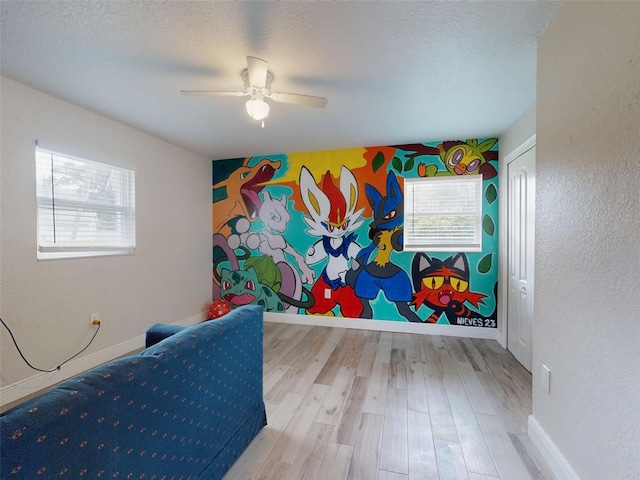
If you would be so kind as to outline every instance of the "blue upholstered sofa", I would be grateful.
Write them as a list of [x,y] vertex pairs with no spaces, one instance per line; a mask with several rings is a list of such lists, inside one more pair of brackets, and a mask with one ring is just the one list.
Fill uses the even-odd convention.
[[0,475],[2,479],[71,478],[172,479],[220,479],[266,423],[262,389],[263,312],[261,307],[247,306],[235,310],[220,319],[182,329],[155,325],[146,336],[149,344],[159,341],[139,353],[113,361],[70,379],[56,387],[4,413],[1,417]]

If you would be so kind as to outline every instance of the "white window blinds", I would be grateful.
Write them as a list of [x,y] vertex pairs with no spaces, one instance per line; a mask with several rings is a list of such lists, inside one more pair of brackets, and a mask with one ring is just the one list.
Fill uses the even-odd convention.
[[135,171],[36,148],[36,173],[38,249],[37,259],[118,254],[133,253],[135,248]]
[[411,251],[459,252],[481,252],[482,234],[481,229],[482,207],[482,175],[466,175],[464,176],[451,176],[416,178],[405,178],[405,204],[404,249]]

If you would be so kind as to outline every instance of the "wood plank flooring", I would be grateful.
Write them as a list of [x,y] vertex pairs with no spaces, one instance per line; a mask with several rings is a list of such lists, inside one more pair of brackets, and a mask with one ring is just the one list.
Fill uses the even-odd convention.
[[381,332],[266,322],[264,341],[264,395],[269,422],[226,475],[223,480],[551,480],[553,476],[527,436],[527,418],[531,411],[531,375],[494,341],[449,337]]

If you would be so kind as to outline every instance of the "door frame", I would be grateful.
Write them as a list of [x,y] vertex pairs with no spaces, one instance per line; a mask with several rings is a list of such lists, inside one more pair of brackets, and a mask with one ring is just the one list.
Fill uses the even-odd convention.
[[508,169],[508,164],[529,150],[536,146],[536,134],[534,134],[505,156],[499,166],[499,223],[498,230],[499,234],[498,249],[498,257],[499,261],[498,270],[498,308],[497,312],[498,328],[496,339],[503,348],[507,349],[508,329],[508,268],[508,246],[507,242],[508,228],[508,184],[509,180]]

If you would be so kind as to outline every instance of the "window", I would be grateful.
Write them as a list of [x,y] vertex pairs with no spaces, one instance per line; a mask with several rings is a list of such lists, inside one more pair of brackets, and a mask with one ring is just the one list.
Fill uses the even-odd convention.
[[38,238],[37,259],[44,259],[123,254],[133,253],[135,249],[135,171],[36,148],[37,234]]
[[431,177],[405,179],[405,203],[404,250],[413,251],[456,252],[480,252],[482,247],[481,219],[482,215],[482,175],[475,175]]

